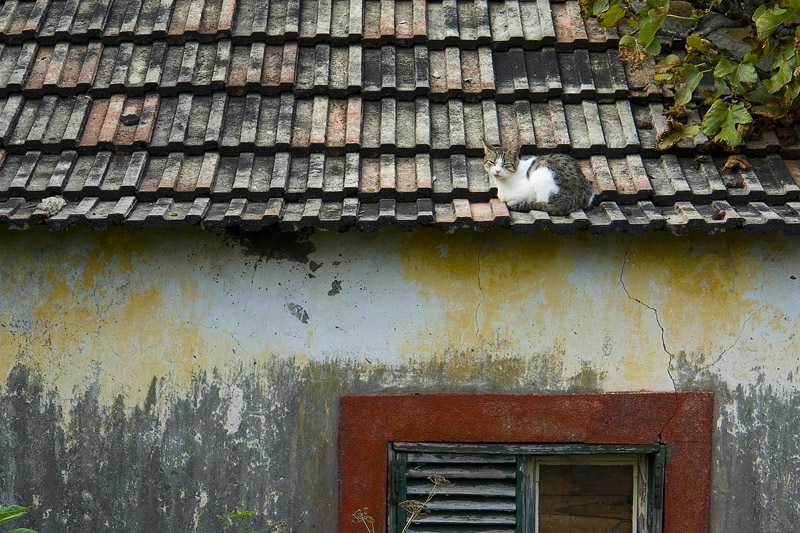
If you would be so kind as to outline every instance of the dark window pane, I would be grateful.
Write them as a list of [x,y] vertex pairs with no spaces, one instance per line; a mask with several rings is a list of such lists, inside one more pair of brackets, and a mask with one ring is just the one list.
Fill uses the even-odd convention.
[[539,474],[539,533],[632,533],[633,493],[633,465],[553,465],[541,464]]

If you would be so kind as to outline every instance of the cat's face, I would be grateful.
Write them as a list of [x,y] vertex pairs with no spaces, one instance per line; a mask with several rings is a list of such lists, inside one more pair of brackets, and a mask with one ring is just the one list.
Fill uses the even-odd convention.
[[487,173],[493,178],[501,180],[506,179],[517,170],[519,163],[519,155],[520,147],[516,146],[511,148],[496,147],[488,144],[484,138],[484,151],[485,155],[484,162],[484,166]]

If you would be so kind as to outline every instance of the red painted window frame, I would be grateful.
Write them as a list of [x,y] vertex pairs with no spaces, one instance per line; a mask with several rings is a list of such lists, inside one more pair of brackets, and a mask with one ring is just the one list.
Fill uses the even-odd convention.
[[362,532],[364,526],[351,524],[351,516],[357,509],[367,507],[375,520],[375,532],[386,532],[387,472],[387,447],[389,442],[515,443],[660,444],[666,444],[669,449],[666,471],[664,503],[664,533],[701,533],[709,530],[711,467],[711,433],[713,413],[713,394],[701,392],[655,392],[570,395],[479,395],[467,394],[421,395],[345,396],[340,399],[339,430],[339,533]]

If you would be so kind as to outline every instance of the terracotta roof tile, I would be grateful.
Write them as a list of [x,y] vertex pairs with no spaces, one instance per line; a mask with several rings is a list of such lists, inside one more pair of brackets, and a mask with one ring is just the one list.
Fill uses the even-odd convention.
[[[635,234],[663,228],[678,234],[694,229],[798,232],[800,190],[800,143],[782,148],[772,130],[747,140],[741,151],[753,168],[723,173],[724,154],[695,155],[703,136],[684,141],[667,154],[655,150],[655,137],[665,126],[661,90],[647,83],[654,62],[632,72],[617,57],[618,33],[582,20],[577,1],[425,0],[272,0],[266,10],[254,0],[64,0],[10,1],[0,6],[0,222],[20,227],[39,222],[59,230],[72,224],[180,227],[199,224],[206,228],[278,226],[289,231],[308,226],[373,230],[389,224],[405,229],[431,224],[444,229],[509,226],[518,233],[625,230]],[[523,153],[570,152],[598,195],[595,207],[563,217],[507,211],[483,170],[483,137],[494,143],[523,143]],[[34,207],[42,197],[56,194],[66,197],[69,205],[52,218]]]

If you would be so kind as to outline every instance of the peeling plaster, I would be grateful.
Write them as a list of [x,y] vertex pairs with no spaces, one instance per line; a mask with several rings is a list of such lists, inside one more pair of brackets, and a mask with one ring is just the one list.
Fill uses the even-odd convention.
[[753,238],[743,234],[633,237],[587,235],[518,237],[508,232],[379,231],[373,234],[304,233],[290,238],[257,234],[235,237],[191,230],[183,232],[73,229],[56,235],[36,227],[24,233],[0,232],[0,297],[0,452],[11,459],[0,473],[0,500],[38,501],[34,525],[46,533],[48,524],[99,531],[211,531],[214,514],[238,504],[266,511],[268,520],[288,519],[296,532],[329,531],[335,521],[337,400],[340,395],[409,392],[539,393],[638,390],[711,390],[716,396],[714,531],[729,531],[740,523],[756,531],[763,522],[773,531],[790,530],[800,519],[797,467],[800,454],[794,428],[800,393],[796,335],[800,328],[800,238],[775,233]]

